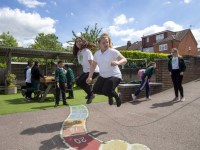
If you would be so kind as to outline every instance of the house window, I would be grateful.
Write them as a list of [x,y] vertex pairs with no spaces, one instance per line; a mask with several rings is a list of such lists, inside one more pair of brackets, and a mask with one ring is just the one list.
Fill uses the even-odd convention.
[[162,44],[160,45],[159,46],[159,51],[163,51],[168,49],[168,45],[166,44]]
[[163,38],[164,40],[164,34],[158,34],[160,35],[156,35],[156,42],[161,41]]
[[154,52],[153,49],[153,47],[149,47],[147,48],[143,48],[143,52]]
[[149,41],[149,37],[147,37],[146,40],[147,44]]

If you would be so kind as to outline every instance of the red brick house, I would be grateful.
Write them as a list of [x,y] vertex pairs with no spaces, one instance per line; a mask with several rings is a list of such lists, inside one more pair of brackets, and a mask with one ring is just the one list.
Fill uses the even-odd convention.
[[191,55],[196,56],[198,52],[197,47],[197,42],[192,33],[190,29],[186,29],[186,30],[179,31],[177,32],[173,32],[168,30],[150,35],[142,37],[142,45],[143,49],[142,50],[146,52],[165,53],[170,53],[171,49],[173,48],[177,48],[179,51],[180,55]]
[[172,48],[178,48],[180,55],[191,55],[195,56],[198,55],[197,42],[192,33],[190,29],[186,29],[181,31],[175,32],[167,30],[162,32],[160,32],[142,37],[142,41],[131,43],[132,42],[128,41],[126,46],[122,46],[115,49],[122,50],[140,50],[146,52],[165,53],[170,53]]

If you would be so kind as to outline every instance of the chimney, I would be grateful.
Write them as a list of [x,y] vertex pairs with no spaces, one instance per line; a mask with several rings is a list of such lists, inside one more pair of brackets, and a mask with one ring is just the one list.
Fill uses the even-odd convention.
[[131,41],[128,41],[127,44],[127,50],[131,45]]

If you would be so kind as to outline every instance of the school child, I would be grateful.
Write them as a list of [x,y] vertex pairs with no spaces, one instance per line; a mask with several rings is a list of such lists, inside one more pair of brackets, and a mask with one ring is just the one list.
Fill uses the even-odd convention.
[[183,72],[186,70],[186,66],[184,61],[182,57],[179,55],[178,50],[179,49],[173,48],[171,54],[172,52],[172,57],[169,58],[168,65],[168,69],[170,73],[174,88],[175,96],[173,100],[174,101],[179,100],[178,93],[179,91],[180,93],[180,101],[185,101],[184,93],[182,85],[183,76]]
[[64,62],[62,61],[58,61],[57,67],[55,72],[56,88],[56,97],[55,106],[56,108],[59,104],[60,98],[60,92],[62,97],[63,103],[63,105],[68,105],[68,103],[66,101],[66,90],[65,86],[66,82],[66,70],[62,67],[64,67]]
[[67,84],[67,88],[69,91],[69,97],[68,95],[67,99],[74,99],[73,87],[73,83],[75,82],[74,74],[72,70],[67,63],[65,66],[67,73],[66,72]]
[[[87,80],[90,70],[90,68],[93,62],[93,56],[91,50],[90,50],[94,45],[88,42],[83,38],[81,37],[77,37],[75,41],[75,43],[73,47],[73,54],[78,57],[78,63],[82,65],[83,73],[78,77],[76,81],[76,85],[78,86],[86,92],[87,94],[86,99],[87,97],[87,102],[85,103],[89,104],[91,103],[95,96],[94,93],[93,93],[90,85],[86,83],[86,78]],[[94,73],[92,77],[93,79],[97,77],[99,74],[99,69],[97,65],[94,72]]]
[[117,50],[112,48],[112,43],[110,38],[108,34],[105,33],[101,35],[98,42],[99,42],[100,51],[99,49],[94,55],[94,61],[90,71],[90,73],[87,80],[87,83],[91,83],[92,81],[92,76],[97,65],[99,66],[100,75],[95,83],[93,87],[93,91],[96,95],[97,94],[108,96],[109,104],[112,105],[113,103],[113,97],[114,97],[116,101],[117,107],[120,107],[121,103],[120,97],[119,96],[116,92],[115,89],[119,84],[122,78],[122,75],[118,65],[123,65],[128,62],[127,61],[125,57]]
[[146,68],[146,69],[142,76],[142,81],[140,86],[132,96],[133,101],[137,100],[136,99],[136,98],[144,88],[145,86],[146,90],[146,100],[150,100],[150,99],[149,95],[150,91],[149,81],[153,73],[156,68],[156,63],[154,62],[150,62]]

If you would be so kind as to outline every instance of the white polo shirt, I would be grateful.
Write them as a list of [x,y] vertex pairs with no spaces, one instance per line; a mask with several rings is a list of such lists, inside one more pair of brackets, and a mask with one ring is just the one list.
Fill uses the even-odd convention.
[[178,57],[172,57],[172,70],[179,69],[179,61]]
[[105,78],[112,77],[117,77],[121,79],[122,77],[121,72],[118,66],[111,66],[111,62],[114,61],[118,60],[117,59],[121,54],[120,52],[115,49],[110,49],[106,50],[106,51],[102,53],[101,50],[98,50],[94,55],[94,60],[97,64],[99,66],[99,70],[100,76]]
[[[78,55],[78,60],[79,64],[81,64],[83,68],[83,72],[85,73],[90,72],[90,63],[87,61],[91,60],[94,60],[94,58],[91,51],[88,49],[86,48],[78,52],[77,57]],[[99,72],[99,67],[97,66],[95,70],[95,72]]]
[[31,68],[29,68],[28,70],[27,68],[26,74],[26,78],[25,82],[30,83],[31,83]]

